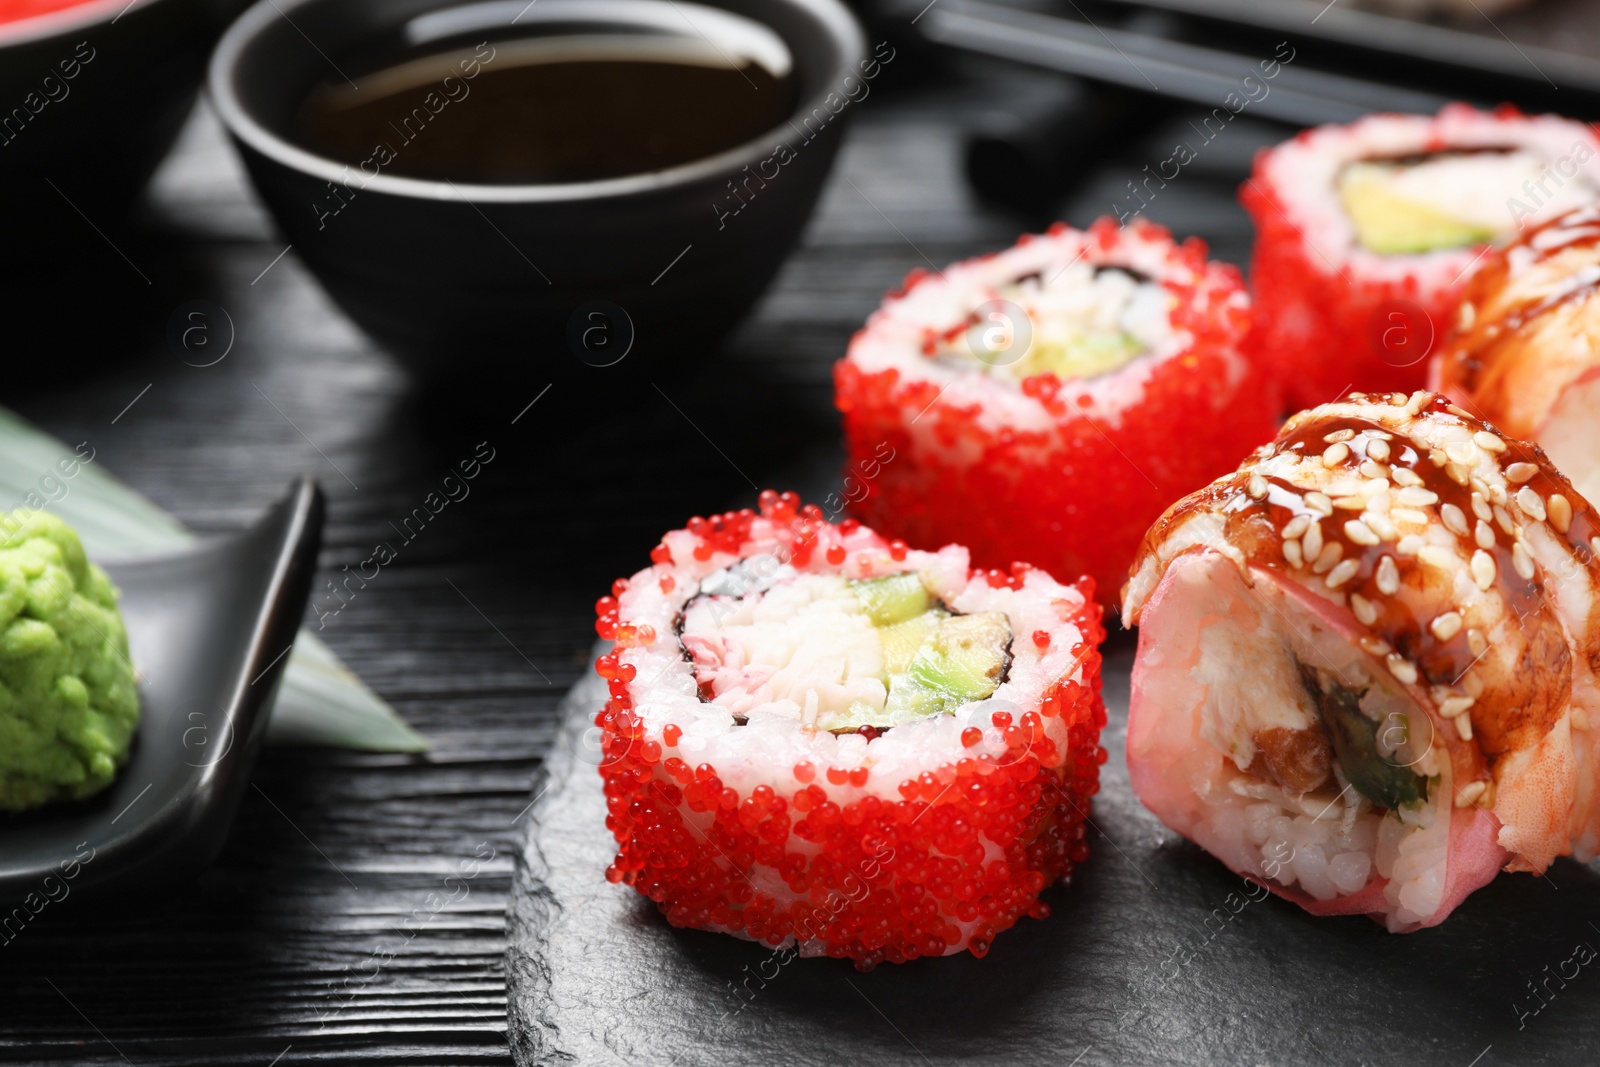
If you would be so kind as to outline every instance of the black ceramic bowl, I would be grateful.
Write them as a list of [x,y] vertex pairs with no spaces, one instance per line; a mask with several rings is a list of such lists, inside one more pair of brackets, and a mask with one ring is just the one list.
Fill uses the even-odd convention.
[[[536,369],[539,375],[589,374],[627,354],[634,369],[666,354],[706,350],[741,317],[763,290],[794,243],[817,197],[850,107],[841,103],[864,76],[865,49],[857,24],[838,0],[704,0],[775,30],[791,52],[800,103],[794,121],[718,155],[666,170],[572,184],[474,185],[363,173],[298,147],[286,133],[307,91],[338,66],[383,49],[484,38],[554,33],[638,31],[639,4],[617,0],[261,0],[226,31],[211,61],[208,90],[263,196],[296,250],[348,314],[402,358],[423,371]],[[740,201],[728,183],[760,173],[770,176],[740,187],[754,192]],[[783,163],[772,162],[780,142],[790,148]]]
[[235,4],[226,0],[91,0],[55,13],[0,24],[0,193],[7,208],[0,229],[10,241],[3,272],[37,268],[40,258],[76,263],[75,247],[81,240],[104,249],[104,240],[92,227],[113,231],[137,199],[152,171],[171,145],[194,101],[211,45]]

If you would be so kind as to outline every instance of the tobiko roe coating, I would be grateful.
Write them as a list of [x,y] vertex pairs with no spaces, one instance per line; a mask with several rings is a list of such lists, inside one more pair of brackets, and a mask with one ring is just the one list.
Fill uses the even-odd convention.
[[1456,330],[1434,362],[1434,387],[1511,435],[1537,442],[1586,499],[1600,499],[1600,336],[1600,208],[1589,205],[1525,232],[1515,243],[1490,255],[1472,280],[1456,313]]
[[967,951],[979,956],[1021,916],[1046,917],[1039,893],[1086,859],[1085,822],[1106,754],[1097,741],[1105,720],[1099,677],[1100,610],[1080,585],[1063,585],[1026,564],[1003,571],[975,571],[958,545],[930,554],[887,540],[852,519],[833,526],[794,495],[766,491],[759,507],[692,521],[662,538],[647,569],[619,582],[598,602],[596,631],[615,646],[596,662],[612,698],[598,715],[608,825],[620,848],[606,876],[656,901],[670,922],[853,961],[860,967]]
[[1193,239],[1175,245],[1167,230],[1141,220],[1123,229],[1103,218],[1084,233],[1057,224],[1044,236],[1025,236],[1009,251],[953,265],[937,276],[918,271],[873,314],[835,370],[836,404],[842,413],[850,460],[845,496],[862,519],[921,548],[964,543],[980,567],[1025,560],[1059,574],[1090,575],[1102,604],[1113,604],[1143,532],[1171,501],[1227,471],[1275,430],[1274,401],[1239,349],[1248,324],[1249,300],[1234,267],[1207,261],[1205,244]]
[[87,559],[77,534],[64,521],[49,513],[24,509],[0,516],[0,811],[21,811],[52,802],[87,798],[108,786],[126,759],[139,716],[139,705],[123,622],[116,604],[116,591],[103,571]]
[[1557,856],[1573,853],[1586,863],[1600,849],[1600,696],[1594,671],[1600,660],[1600,526],[1593,511],[1536,446],[1506,437],[1439,395],[1356,395],[1291,417],[1276,440],[1227,477],[1175,505],[1150,531],[1125,595],[1125,621],[1140,625],[1130,704],[1128,759],[1134,791],[1158,817],[1229,865],[1317,915],[1369,914],[1397,933],[1435,925],[1500,870],[1543,872]]
[[1348,125],[1316,127],[1257,155],[1251,176],[1239,190],[1257,231],[1250,273],[1255,324],[1247,346],[1261,373],[1280,384],[1289,411],[1331,401],[1351,389],[1415,391],[1427,381],[1427,358],[1454,323],[1456,300],[1491,246],[1513,238],[1520,229],[1592,200],[1600,186],[1600,142],[1590,125],[1554,116],[1527,116],[1507,105],[1488,113],[1454,103],[1435,116],[1377,114]]

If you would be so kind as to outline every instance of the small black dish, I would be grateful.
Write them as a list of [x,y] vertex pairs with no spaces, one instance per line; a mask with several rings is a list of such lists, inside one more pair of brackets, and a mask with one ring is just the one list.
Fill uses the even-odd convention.
[[175,554],[105,564],[120,590],[132,657],[140,676],[141,719],[130,760],[109,790],[91,800],[0,820],[0,925],[32,895],[44,900],[114,887],[118,895],[178,886],[208,865],[223,844],[264,735],[273,696],[306,605],[319,548],[324,506],[320,489],[307,477],[250,529]]
[[114,230],[137,201],[148,178],[172,144],[192,106],[212,43],[237,5],[235,0],[89,0],[56,12],[0,24],[0,191],[8,208],[5,229],[9,242],[28,239],[27,247],[10,246],[5,273],[38,272],[40,256],[65,263],[82,257],[76,246],[114,255],[97,230]]
[[[290,140],[292,117],[312,87],[348,64],[353,74],[375,50],[575,32],[695,33],[673,10],[695,5],[654,0],[261,0],[224,33],[211,63],[208,93],[287,238],[346,313],[415,368],[456,377],[465,371],[537,368],[538,375],[588,374],[620,362],[630,371],[667,352],[705,353],[757,299],[795,242],[821,188],[851,106],[844,102],[882,68],[867,57],[859,27],[838,0],[703,0],[708,5],[763,24],[781,37],[792,58],[800,103],[790,122],[730,150],[679,167],[603,180],[557,184],[465,184],[374,173],[315,155]],[[781,163],[774,160],[778,144],[789,146]]]

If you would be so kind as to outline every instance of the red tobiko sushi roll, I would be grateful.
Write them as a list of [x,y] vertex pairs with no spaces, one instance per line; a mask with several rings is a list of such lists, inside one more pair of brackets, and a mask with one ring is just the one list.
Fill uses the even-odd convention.
[[1428,356],[1455,322],[1456,302],[1487,251],[1526,228],[1594,199],[1600,186],[1600,143],[1590,125],[1553,116],[1527,116],[1508,106],[1488,113],[1455,103],[1434,116],[1379,114],[1348,125],[1318,127],[1260,153],[1239,197],[1257,227],[1251,271],[1255,324],[1248,347],[1262,373],[1279,381],[1290,410],[1332,401],[1350,389],[1412,391],[1425,385]]
[[1144,531],[1171,501],[1230,469],[1274,432],[1274,403],[1263,380],[1252,374],[1239,346],[1248,326],[1248,298],[1235,268],[1207,261],[1206,247],[1196,239],[1175,245],[1167,230],[1141,220],[1123,229],[1103,218],[1085,232],[1058,225],[999,254],[957,264],[936,275],[915,272],[871,317],[835,370],[836,402],[843,415],[850,460],[844,493],[862,519],[921,548],[964,543],[980,567],[1026,560],[1058,574],[1089,574],[1102,603],[1113,604]]
[[597,633],[616,644],[596,665],[612,696],[599,715],[608,821],[620,849],[606,876],[651,898],[674,925],[729,933],[813,956],[849,957],[860,967],[967,951],[979,956],[1020,917],[1048,915],[1039,893],[1087,858],[1085,823],[1106,751],[1097,742],[1107,717],[1099,693],[1100,610],[1080,585],[1064,585],[1026,564],[1003,571],[973,570],[965,548],[913,551],[851,520],[830,525],[817,508],[769,491],[753,509],[698,519],[662,538],[651,567],[621,581],[598,604]]

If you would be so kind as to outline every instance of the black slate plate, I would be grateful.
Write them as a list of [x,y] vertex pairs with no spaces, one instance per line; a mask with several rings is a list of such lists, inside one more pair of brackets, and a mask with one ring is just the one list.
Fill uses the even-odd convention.
[[141,718],[129,761],[109,788],[90,800],[0,820],[0,940],[16,936],[14,906],[25,925],[36,901],[83,893],[158,892],[178,887],[209,863],[223,844],[264,735],[271,701],[306,604],[318,550],[324,506],[317,486],[303,478],[251,528],[170,554],[105,564],[119,589],[132,660],[138,672]]
[[1440,928],[1398,937],[1365,918],[1318,919],[1261,892],[1161,825],[1132,798],[1123,758],[1132,637],[1119,633],[1107,647],[1108,761],[1093,812],[1092,856],[1071,885],[1046,891],[1055,915],[1004,932],[982,961],[966,954],[857,973],[846,961],[794,958],[722,935],[673,930],[645,899],[602,878],[614,850],[606,830],[592,716],[605,694],[592,676],[569,695],[563,732],[535,796],[509,920],[510,1023],[513,1049],[520,1064],[822,1065],[827,1064],[1151,1064],[1338,1065],[1359,1063],[1438,1064],[1447,1067],[1594,1062],[1600,1033],[1600,876],[1566,859],[1546,876],[1504,875],[1472,897]]

